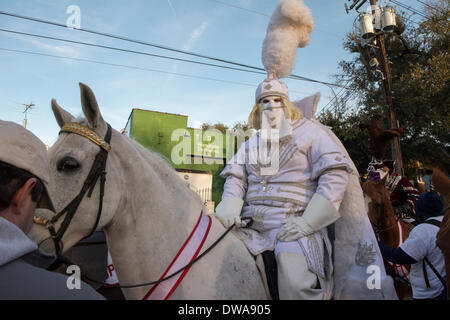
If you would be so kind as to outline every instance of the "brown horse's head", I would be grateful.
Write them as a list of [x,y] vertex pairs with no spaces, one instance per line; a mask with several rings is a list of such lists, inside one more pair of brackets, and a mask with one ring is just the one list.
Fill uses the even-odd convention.
[[386,181],[386,177],[381,180],[377,182],[369,180],[365,182],[362,186],[363,191],[368,201],[368,214],[370,222],[378,229],[385,227],[388,218],[391,217],[395,217],[395,216],[390,200],[388,191],[385,186]]

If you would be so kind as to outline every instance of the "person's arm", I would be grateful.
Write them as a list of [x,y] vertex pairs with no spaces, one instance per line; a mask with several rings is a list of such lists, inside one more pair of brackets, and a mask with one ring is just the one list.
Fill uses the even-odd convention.
[[216,206],[215,215],[223,225],[224,227],[229,228],[234,222],[238,226],[246,225],[240,221],[240,214],[244,203],[244,199],[248,188],[247,175],[245,164],[245,144],[243,144],[234,157],[221,173],[220,176],[226,179],[221,202]]
[[380,249],[384,257],[390,261],[394,263],[401,264],[410,264],[415,263],[422,260],[427,256],[428,252],[428,245],[430,242],[430,238],[428,234],[424,230],[424,225],[419,225],[413,229],[407,238],[400,247],[395,249],[385,244],[380,245]]
[[382,242],[378,242],[382,256],[389,261],[393,263],[398,264],[406,265],[416,263],[417,261],[410,256],[404,251],[399,247],[398,248],[394,248]]
[[283,221],[283,226],[280,230],[277,236],[280,241],[293,241],[318,231],[332,224],[340,218],[339,207],[348,184],[349,175],[352,171],[350,164],[340,149],[322,129],[312,143],[310,151],[310,164],[312,168],[311,177],[312,180],[318,180],[318,186],[315,193],[308,204],[302,216],[298,216],[291,217]]

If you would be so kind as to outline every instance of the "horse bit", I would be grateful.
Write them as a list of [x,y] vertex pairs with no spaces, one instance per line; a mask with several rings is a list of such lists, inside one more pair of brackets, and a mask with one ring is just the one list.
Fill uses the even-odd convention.
[[[55,262],[46,269],[50,270],[54,270],[62,264],[71,265],[71,261],[62,255],[62,251],[63,247],[62,238],[75,214],[87,191],[90,198],[98,179],[100,178],[100,195],[98,211],[95,223],[90,233],[84,239],[88,238],[96,231],[101,216],[103,205],[103,200],[106,178],[106,163],[108,154],[111,149],[110,143],[112,132],[111,126],[107,123],[107,130],[104,140],[97,133],[82,125],[75,123],[68,123],[61,128],[60,132],[75,133],[88,139],[99,146],[100,150],[96,156],[94,162],[79,194],[61,211],[50,220],[37,215],[34,218],[34,223],[45,226],[49,231],[54,243],[57,258]],[[120,288],[131,288],[151,285],[168,280],[192,265],[199,260],[218,244],[233,228],[236,224],[233,224],[208,248],[194,260],[174,273],[162,279],[142,284],[122,286],[113,286]],[[56,231],[54,225],[67,211],[67,213],[59,229]],[[84,275],[86,279],[92,282],[102,284],[106,283],[92,279]],[[241,218],[248,221],[245,227],[249,227],[253,221],[251,218]]]

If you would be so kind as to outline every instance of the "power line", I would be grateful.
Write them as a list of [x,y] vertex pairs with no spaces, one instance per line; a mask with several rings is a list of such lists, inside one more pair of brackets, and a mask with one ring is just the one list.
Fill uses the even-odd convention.
[[[264,75],[267,73],[260,71],[255,71],[244,69],[202,62],[197,61],[178,58],[154,54],[138,51],[120,48],[108,46],[85,42],[76,41],[67,39],[60,38],[28,33],[5,29],[0,28],[0,31],[4,32],[35,37],[65,42],[83,45],[124,52],[137,54],[179,61],[197,64],[216,67],[238,71]],[[300,76],[292,75],[289,78],[323,84],[329,87],[333,85],[328,83],[315,80],[311,79],[305,80],[305,78]],[[341,87],[340,85],[335,85]]]
[[227,6],[239,9],[256,14],[267,17],[271,18],[270,17],[270,15],[253,10],[249,9],[234,5],[224,2],[216,0],[207,0],[209,1],[219,3],[225,6]]
[[[410,6],[408,6],[398,1],[394,0],[388,0],[391,2],[403,8],[412,12],[414,13],[412,14],[416,14],[428,20],[433,19],[433,18],[418,11]],[[440,21],[437,21],[438,24],[443,27],[447,27],[440,22]]]
[[[330,100],[322,109],[321,112],[326,111],[328,106],[331,106],[329,107],[330,109],[332,105],[329,104],[331,104],[334,100],[338,101],[338,99],[343,97],[346,92],[343,91],[347,91],[348,93],[348,89],[346,88],[349,82],[351,82],[351,80],[347,80],[346,84],[345,85],[337,95],[335,93],[335,97]],[[334,94],[334,91],[333,92]]]
[[[332,103],[335,99],[336,101],[336,102],[345,95],[343,93],[345,89],[341,89],[341,91],[336,95],[322,108],[321,113],[328,110],[328,108],[330,108],[332,107]],[[329,106],[331,107],[328,107]]]
[[[238,66],[260,71],[265,72],[265,69],[244,64],[227,60],[204,55],[177,49],[164,46],[139,40],[136,40],[125,37],[87,29],[79,28],[81,29],[72,29],[79,31],[98,35],[115,39],[158,48],[188,55],[195,56],[201,58]],[[0,14],[16,18],[47,24],[65,28],[67,28],[67,26],[63,24],[55,22],[32,17],[29,17],[7,12],[3,11],[0,11]],[[300,76],[296,75],[291,75],[287,78],[317,83],[329,86],[342,87],[341,85],[329,83]]]
[[438,9],[432,6],[425,2],[420,0],[415,0],[418,2],[438,12],[438,13],[442,13],[441,10]]
[[430,18],[426,15],[418,11],[410,6],[408,6],[402,3],[395,0],[388,0],[391,2],[395,4],[420,16],[424,18],[428,19]]
[[345,94],[345,89],[343,89],[334,97],[321,109],[320,114],[330,110],[333,106],[333,102],[335,99],[337,104],[338,100],[342,98]]
[[[19,50],[0,47],[1,52],[2,51],[27,54],[31,55],[42,56],[53,58],[63,59],[96,64],[118,67],[143,71],[159,73],[172,75],[185,77],[219,82],[252,87],[256,85],[247,83],[232,81],[208,77],[199,76],[188,74],[164,71],[160,70],[128,65],[120,64],[88,59],[78,58],[56,55],[42,53],[29,51]],[[305,94],[311,94],[309,93],[292,90],[290,92]]]
[[[214,0],[209,0],[207,1],[214,2],[221,4],[225,6],[231,7],[249,12],[255,14],[263,16],[270,19],[271,15],[257,11],[234,5],[222,1]],[[341,36],[335,34],[327,31],[316,28],[315,29],[316,31],[324,33],[332,36],[337,38],[341,38]]]
[[[336,103],[338,103],[338,100],[344,98],[342,97],[347,96],[341,102],[342,105],[345,105],[356,93],[356,91],[355,90],[347,89],[343,88],[340,92],[325,105],[321,110],[319,114],[321,114],[327,111],[331,110],[331,109],[333,105],[329,105],[334,101],[332,100],[336,100]],[[352,80],[347,80],[346,86],[350,81]]]
[[42,35],[30,33],[21,32],[7,29],[0,28],[0,31],[10,33],[28,36],[46,39],[64,42],[83,45],[88,46],[111,50],[119,51],[123,52],[136,54],[149,56],[159,58],[172,60],[184,62],[197,64],[234,70],[259,74],[266,74],[263,72],[255,71],[244,69],[214,64],[207,63],[198,61],[184,59],[161,55],[158,55],[140,51],[126,49],[115,47],[102,45],[86,42],[77,41],[73,40]]
[[[340,99],[344,98],[343,99],[340,103],[342,105],[346,105],[347,102],[354,96],[356,92],[352,90],[349,91],[351,92],[345,92],[338,98]],[[332,107],[332,105],[330,105],[327,109],[323,108],[320,113],[321,114],[325,112],[326,111],[330,111]],[[342,97],[346,96],[345,97],[345,98]]]

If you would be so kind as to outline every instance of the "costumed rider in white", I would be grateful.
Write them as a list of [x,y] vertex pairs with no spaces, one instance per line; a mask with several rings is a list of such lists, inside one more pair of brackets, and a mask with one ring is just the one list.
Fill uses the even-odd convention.
[[[222,200],[216,208],[216,216],[227,227],[236,222],[237,227],[245,225],[241,217],[252,217],[253,223],[249,228],[236,228],[236,233],[255,257],[258,266],[264,265],[262,261],[273,261],[272,250],[277,261],[278,291],[272,290],[275,286],[272,280],[266,289],[281,299],[386,299],[397,299],[392,279],[386,275],[382,257],[368,217],[366,204],[359,180],[359,174],[343,145],[332,131],[313,117],[319,96],[311,97],[295,102],[295,106],[290,102],[287,85],[277,79],[290,76],[295,63],[296,50],[309,44],[309,36],[314,26],[311,10],[300,0],[281,0],[272,15],[262,47],[262,61],[269,77],[257,87],[254,107],[249,117],[249,124],[260,131],[243,144],[221,174],[226,179]],[[333,255],[327,231],[329,225],[334,225]],[[268,263],[270,269],[274,270],[273,263]]]
[[[280,299],[324,299],[331,298],[333,285],[332,272],[331,246],[326,227],[334,223],[340,216],[338,210],[348,183],[348,174],[352,170],[345,156],[340,149],[324,130],[309,120],[302,117],[301,112],[290,103],[287,86],[277,79],[268,79],[260,84],[256,92],[256,104],[249,118],[249,122],[257,129],[262,129],[243,145],[221,174],[226,180],[222,200],[216,210],[216,215],[226,228],[236,222],[239,227],[244,224],[239,217],[252,217],[253,225],[247,229],[239,229],[238,233],[252,254],[256,256],[267,250],[274,250],[278,269],[278,289]],[[260,174],[266,166],[257,161],[252,161],[251,153],[260,152],[262,144],[278,145],[278,141],[262,141],[265,131],[279,130],[279,169],[269,175]]]

